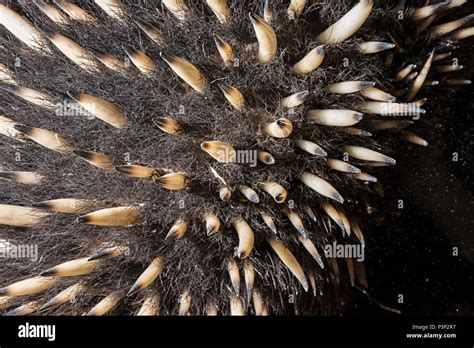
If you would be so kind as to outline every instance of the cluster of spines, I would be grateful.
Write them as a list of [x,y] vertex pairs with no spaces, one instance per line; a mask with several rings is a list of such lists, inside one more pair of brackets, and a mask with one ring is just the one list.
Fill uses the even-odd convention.
[[[29,139],[51,150],[67,154],[75,154],[101,169],[118,171],[133,177],[153,180],[166,190],[185,190],[189,183],[188,174],[140,165],[117,165],[105,154],[78,149],[71,140],[48,130],[21,125],[3,116],[0,122],[0,133],[22,141]],[[334,109],[309,110],[306,117],[309,122],[321,125],[345,127],[350,134],[365,135],[364,131],[351,127],[362,120],[363,113],[379,115],[395,115],[404,113],[409,104],[395,103],[396,97],[378,89],[372,81],[342,81],[328,86],[329,93],[346,94],[359,92],[371,101],[361,103],[359,111]],[[324,58],[324,46],[337,44],[348,39],[362,26],[372,10],[373,1],[362,0],[337,22],[318,36],[317,40],[321,45],[312,50],[291,68],[293,75],[308,74],[320,66]],[[115,246],[93,256],[66,262],[44,272],[40,276],[14,284],[1,290],[6,296],[18,296],[42,291],[56,284],[59,277],[84,275],[93,271],[102,258],[121,256],[127,250],[125,246]],[[49,214],[38,208],[64,213],[78,213],[95,209],[98,202],[75,199],[59,199],[41,203],[35,208],[3,205],[0,214],[2,224],[31,228]],[[120,72],[125,68],[119,59],[104,54],[100,57],[89,52],[64,35],[56,33],[46,35],[52,44],[75,64],[88,71],[99,71],[98,60],[108,68]],[[68,95],[76,102],[96,117],[118,128],[127,128],[131,123],[118,107],[104,99],[83,93]],[[78,218],[81,222],[103,226],[131,226],[140,222],[142,215],[139,207],[129,206],[96,210]],[[2,4],[0,12],[3,25],[27,45],[42,52],[51,53],[50,48],[42,43],[42,34],[25,19]],[[271,62],[277,51],[277,37],[271,26],[271,10],[267,1],[263,18],[251,14],[250,18],[258,41],[257,61],[263,64]],[[163,59],[178,76],[199,93],[203,93],[207,85],[205,77],[197,67],[183,58],[161,52]],[[73,19],[92,22],[96,19],[75,5],[64,1],[57,1],[58,8],[43,2],[37,2],[40,9],[53,21],[62,25],[69,15]],[[5,66],[1,71],[7,82],[2,84],[3,88],[32,103],[51,109],[54,105],[49,95],[17,85],[12,75]],[[278,239],[273,236],[267,238],[269,245],[306,291],[309,287],[307,278],[301,266],[289,249]],[[248,258],[254,246],[254,231],[240,215],[230,221],[239,238],[236,256],[241,259]],[[328,181],[313,173],[303,172],[298,177],[299,181],[322,196],[343,203],[345,199]],[[411,101],[425,83],[434,57],[432,53],[418,75],[414,75],[410,69],[403,69],[395,76],[398,81],[414,81],[408,89],[406,100]],[[393,165],[395,160],[379,152],[359,146],[346,145],[343,149],[350,157],[376,165]],[[360,242],[365,243],[361,231],[355,221],[349,221],[344,212],[325,201],[320,206],[336,224],[348,235],[353,231]],[[236,151],[231,144],[216,140],[202,142],[201,148],[219,163],[230,163],[234,161]],[[299,234],[298,240],[323,268],[323,263],[314,243],[308,237],[299,213],[289,210],[285,213],[289,221]],[[236,268],[236,263],[232,258],[227,265],[234,292],[229,299],[232,314],[243,314],[245,310],[239,294],[240,275]],[[128,292],[133,293],[148,286],[159,276],[164,264],[163,257],[157,256]],[[276,138],[289,138],[293,130],[293,123],[284,117],[262,125],[263,134]],[[377,179],[344,160],[329,159],[325,162],[330,169],[349,174],[362,181],[373,182]],[[124,51],[140,72],[147,74],[156,69],[156,65],[145,53],[127,47]],[[239,110],[245,107],[245,96],[238,88],[221,83],[219,87],[233,108]],[[279,204],[285,202],[288,193],[285,187],[276,182],[269,181],[259,184],[259,188],[270,195]],[[33,172],[4,172],[1,176],[18,183],[39,184],[44,178]],[[107,14],[119,20],[129,16],[120,1],[95,1]],[[85,290],[84,284],[80,282],[63,291],[43,307],[64,303]],[[166,8],[180,21],[185,21],[190,14],[184,1],[162,1]],[[311,155],[327,157],[326,151],[316,143],[305,139],[295,139],[295,146]],[[225,1],[206,1],[220,22],[225,23],[232,14]],[[215,36],[215,43],[225,65],[229,65],[235,57],[232,47],[221,37]],[[366,55],[394,48],[394,44],[381,42],[366,42],[358,45],[358,50]],[[90,314],[104,314],[115,306],[121,298],[113,292],[91,310]],[[180,124],[171,117],[156,119],[155,124],[164,132],[173,135],[182,131]],[[294,109],[303,103],[309,91],[301,91],[281,99],[281,107]],[[154,41],[162,45],[167,41],[155,27],[136,18],[137,25]],[[208,235],[218,232],[221,224],[217,213],[207,212],[203,216]],[[185,235],[188,222],[180,217],[171,228],[166,237],[178,239]],[[292,1],[288,9],[288,16],[293,20],[303,12],[307,1]],[[241,185],[237,189],[249,202],[259,203],[259,194],[249,186]],[[468,22],[464,19],[448,26],[438,26],[432,31],[435,36],[445,35]],[[219,191],[221,200],[229,200],[233,191],[213,167],[212,174],[224,184]],[[247,290],[252,293],[254,275],[252,263],[246,259],[244,266]],[[256,314],[266,314],[268,310],[258,291],[253,290],[253,299]],[[159,299],[147,297],[139,313],[156,313]],[[415,10],[414,20],[424,19],[429,11],[451,8],[447,5]],[[189,290],[184,290],[179,313],[188,314],[190,305]],[[271,215],[261,211],[262,220],[273,233],[277,230]],[[276,161],[267,151],[260,151],[258,157],[261,162],[270,165]],[[405,139],[426,146],[423,139],[405,132]],[[391,128],[387,123],[400,121],[374,121],[375,129]],[[411,103],[412,113],[422,113],[422,101]],[[354,265],[347,261],[350,278],[354,282]],[[215,306],[210,302],[208,313],[215,313]],[[305,207],[310,218],[315,216],[310,207]],[[465,37],[469,31],[464,30],[457,38]],[[330,259],[334,273],[337,265]]]

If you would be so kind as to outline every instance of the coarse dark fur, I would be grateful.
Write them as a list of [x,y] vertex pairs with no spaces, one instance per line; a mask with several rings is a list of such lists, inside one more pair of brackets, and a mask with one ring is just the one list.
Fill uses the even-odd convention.
[[[105,261],[99,269],[81,278],[87,281],[88,290],[71,303],[44,314],[81,315],[114,290],[125,295],[113,313],[132,314],[138,309],[146,293],[153,292],[160,295],[160,314],[177,314],[179,296],[186,287],[190,289],[193,314],[205,314],[207,299],[214,298],[221,314],[229,314],[228,296],[231,288],[226,262],[233,257],[238,239],[229,222],[233,216],[240,215],[252,225],[256,240],[250,259],[256,269],[256,285],[266,300],[271,314],[339,314],[348,296],[349,284],[344,262],[340,262],[341,278],[337,282],[328,264],[322,270],[297,240],[297,233],[284,214],[285,209],[263,192],[258,205],[241,200],[236,190],[230,202],[221,202],[217,192],[219,183],[209,170],[212,165],[233,189],[242,183],[255,188],[258,182],[273,180],[285,186],[297,212],[304,216],[303,206],[310,205],[317,215],[317,223],[306,217],[304,223],[321,254],[323,246],[335,240],[341,243],[358,243],[354,236],[342,238],[340,231],[318,207],[321,197],[298,182],[296,176],[303,171],[310,171],[330,181],[346,200],[342,208],[348,215],[357,217],[363,227],[371,224],[365,208],[374,187],[345,174],[329,170],[321,158],[312,157],[293,146],[295,138],[314,140],[333,158],[342,158],[341,146],[347,144],[364,146],[388,154],[401,144],[390,133],[369,137],[349,136],[343,128],[308,125],[304,120],[305,111],[314,108],[354,108],[363,98],[359,94],[335,95],[327,92],[327,86],[335,82],[353,80],[375,81],[382,90],[394,91],[393,72],[406,61],[421,66],[435,45],[428,40],[418,41],[410,39],[388,3],[377,4],[368,20],[353,38],[327,49],[323,65],[311,74],[300,77],[292,76],[288,67],[315,46],[314,38],[351,8],[354,2],[346,0],[311,1],[297,21],[288,21],[286,14],[287,3],[274,2],[273,26],[278,38],[278,54],[270,64],[258,64],[252,49],[255,38],[248,13],[262,14],[262,1],[240,1],[231,7],[232,19],[229,25],[221,25],[203,1],[187,1],[193,15],[188,22],[180,24],[159,1],[123,1],[130,15],[158,26],[170,44],[161,47],[149,39],[129,17],[124,23],[109,17],[91,1],[81,1],[80,6],[101,20],[98,26],[76,22],[60,27],[51,21],[32,3],[25,1],[8,5],[20,11],[44,32],[61,32],[88,50],[111,53],[125,60],[124,45],[146,52],[159,67],[153,77],[146,77],[131,65],[125,77],[105,68],[95,75],[84,71],[56,50],[52,56],[41,56],[20,43],[0,26],[0,61],[13,69],[19,84],[49,93],[62,102],[69,92],[82,92],[101,97],[119,106],[131,121],[130,129],[117,129],[99,120],[80,116],[64,116],[31,104],[3,91],[0,97],[0,113],[28,126],[48,129],[71,137],[79,149],[106,153],[117,164],[140,164],[186,172],[190,177],[190,188],[182,191],[166,191],[151,181],[134,179],[117,172],[105,172],[75,157],[49,151],[30,141],[22,143],[3,137],[0,142],[1,170],[35,171],[47,177],[47,182],[39,186],[27,186],[0,181],[1,203],[31,206],[40,201],[69,197],[98,200],[104,207],[139,205],[145,219],[140,225],[128,228],[96,227],[79,223],[76,216],[56,214],[31,230],[0,226],[0,237],[16,244],[37,244],[40,252],[38,263],[16,258],[1,262],[0,269],[2,287],[64,262],[93,254],[107,245],[128,245],[130,255]],[[265,236],[273,234],[263,223],[258,213],[264,209],[275,218],[279,237],[292,251],[306,272],[314,272],[317,278],[317,296],[306,293],[265,242]],[[218,164],[198,146],[205,140],[222,140],[239,149],[255,149],[269,151],[276,159],[275,165]],[[198,94],[174,75],[160,56],[160,52],[175,54],[195,64],[207,78],[208,86],[204,94]],[[397,33],[398,47],[394,67],[383,67],[383,54],[362,55],[354,47],[360,41],[389,41]],[[158,280],[145,290],[127,298],[126,291],[157,255],[165,256],[166,265]],[[289,118],[296,128],[289,139],[275,139],[261,134],[261,123],[283,116]],[[240,65],[232,69],[223,68],[212,34],[219,34],[232,44]],[[241,111],[232,109],[217,86],[221,81],[236,86],[245,94],[248,107]],[[183,126],[183,132],[175,136],[163,133],[153,124],[154,117],[173,115]],[[290,113],[279,106],[279,99],[302,90],[310,90],[310,95],[303,105]],[[205,210],[217,213],[223,224],[220,232],[207,238],[203,218]],[[177,218],[186,218],[189,223],[185,237],[180,240],[163,240]],[[59,285],[31,298],[44,302],[79,279],[62,279]],[[387,168],[365,167],[374,176]],[[27,302],[28,298],[14,298],[10,307]]]

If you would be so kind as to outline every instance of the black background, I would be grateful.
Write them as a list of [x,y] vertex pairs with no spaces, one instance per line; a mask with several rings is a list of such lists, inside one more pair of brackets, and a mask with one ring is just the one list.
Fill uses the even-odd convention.
[[[366,263],[370,293],[382,303],[401,310],[406,315],[474,315],[474,232],[472,144],[473,104],[472,85],[460,88],[441,87],[432,94],[440,96],[428,100],[425,106],[427,112],[419,122],[416,132],[429,142],[429,147],[403,144],[394,155],[398,163],[387,175],[381,178],[384,186],[384,197],[380,197],[374,205],[385,218],[381,221],[374,219],[375,230],[367,237]],[[473,78],[472,43],[461,52],[454,55],[465,68],[462,72],[449,78]],[[355,305],[347,310],[349,314],[358,316],[362,314],[391,315],[369,304],[364,295],[360,294]],[[403,199],[404,209],[397,209],[398,199]],[[453,256],[453,247],[458,247],[459,257]],[[404,304],[398,303],[398,294],[403,294]],[[460,156],[457,162],[452,160],[455,152]]]

